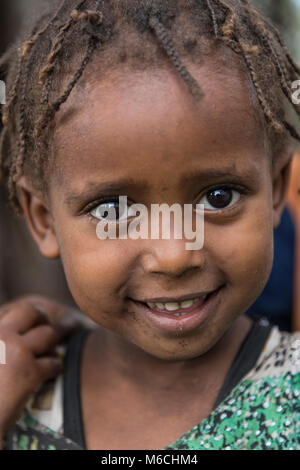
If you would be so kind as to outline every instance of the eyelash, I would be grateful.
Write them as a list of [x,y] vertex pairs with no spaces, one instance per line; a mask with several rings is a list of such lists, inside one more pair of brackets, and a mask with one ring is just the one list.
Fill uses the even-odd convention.
[[111,202],[119,202],[119,197],[117,196],[111,196],[113,197],[108,197],[97,200],[90,203],[86,206],[82,212],[83,215],[87,216],[88,220],[98,223],[99,220],[95,218],[95,217],[91,215],[91,212],[100,205],[104,203]]
[[[241,186],[237,184],[221,184],[206,188],[205,189],[199,198],[198,196],[198,200],[200,200],[206,195],[211,192],[219,189],[234,190],[240,193],[241,196],[245,196],[250,194],[251,190],[243,186]],[[223,208],[212,210],[207,211],[207,213],[212,214],[214,214],[226,211],[233,210],[236,206],[240,199],[237,202],[230,206]]]
[[[95,223],[100,221],[90,214],[91,212],[100,205],[105,203],[112,202],[119,202],[119,196],[111,196],[113,197],[108,197],[97,200],[90,203],[86,206],[82,212],[88,219]],[[242,195],[246,195],[251,192],[248,188],[235,184],[224,184],[222,185],[217,185],[210,187],[204,189],[201,195],[196,199],[200,200],[208,193],[218,189],[229,189],[234,190],[238,192]],[[208,213],[214,214],[226,211],[231,209],[235,207],[238,202],[228,207],[219,209],[208,211]]]

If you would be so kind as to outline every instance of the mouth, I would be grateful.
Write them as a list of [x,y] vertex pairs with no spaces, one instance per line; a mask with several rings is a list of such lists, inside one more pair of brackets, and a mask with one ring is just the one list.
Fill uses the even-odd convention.
[[175,301],[165,298],[159,298],[143,301],[130,299],[135,305],[140,313],[146,316],[157,327],[171,333],[186,333],[193,330],[205,321],[206,318],[212,313],[220,295],[220,292],[224,286],[221,286],[216,289],[202,293],[184,296]]

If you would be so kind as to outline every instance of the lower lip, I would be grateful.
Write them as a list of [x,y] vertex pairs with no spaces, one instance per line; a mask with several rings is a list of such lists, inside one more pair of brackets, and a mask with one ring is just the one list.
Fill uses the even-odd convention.
[[161,313],[152,309],[145,304],[131,299],[140,312],[148,318],[149,318],[152,323],[161,330],[173,334],[179,335],[188,333],[199,327],[214,310],[220,294],[221,287],[209,295],[207,299],[199,306],[191,307],[186,315],[178,317],[172,315]]

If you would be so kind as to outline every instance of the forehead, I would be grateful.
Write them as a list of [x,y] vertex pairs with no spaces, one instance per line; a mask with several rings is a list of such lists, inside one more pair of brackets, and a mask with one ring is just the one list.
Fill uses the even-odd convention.
[[[177,164],[181,156],[186,159],[186,165],[192,165],[196,155],[198,160],[211,165],[220,163],[231,156],[232,164],[246,167],[250,165],[259,165],[263,154],[267,152],[267,147],[262,116],[252,88],[239,59],[230,52],[230,57],[215,53],[200,65],[189,63],[188,68],[203,90],[205,96],[198,102],[190,95],[185,84],[171,65],[167,64],[162,68],[135,71],[124,68],[110,73],[99,79],[95,75],[82,86],[74,90],[68,101],[56,117],[57,129],[54,142],[56,166],[61,179],[66,185],[79,175],[83,185],[84,175],[88,176],[93,172],[110,179],[119,173],[132,172],[138,160],[139,168],[157,165],[172,169],[172,160]],[[226,65],[226,60],[230,59],[231,66]]]

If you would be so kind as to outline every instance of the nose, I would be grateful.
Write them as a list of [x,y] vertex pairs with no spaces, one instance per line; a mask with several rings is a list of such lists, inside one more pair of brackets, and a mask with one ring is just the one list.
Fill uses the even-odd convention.
[[188,250],[186,247],[186,240],[172,239],[167,240],[163,239],[159,239],[155,240],[151,240],[151,245],[142,256],[142,263],[144,271],[148,273],[164,274],[170,277],[180,277],[188,271],[198,269],[203,269],[205,264],[205,257],[204,250]]

